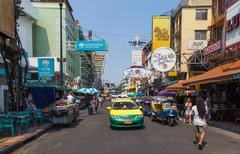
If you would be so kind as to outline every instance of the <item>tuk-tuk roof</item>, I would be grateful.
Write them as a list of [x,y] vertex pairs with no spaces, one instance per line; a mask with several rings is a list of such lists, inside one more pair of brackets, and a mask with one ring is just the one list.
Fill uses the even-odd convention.
[[117,98],[112,100],[113,103],[124,102],[134,102],[132,99],[128,98]]

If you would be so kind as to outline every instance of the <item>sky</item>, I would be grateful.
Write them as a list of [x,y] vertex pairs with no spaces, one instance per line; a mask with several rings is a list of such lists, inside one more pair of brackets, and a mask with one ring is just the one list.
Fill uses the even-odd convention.
[[84,30],[92,30],[93,34],[107,41],[109,45],[109,51],[105,69],[103,76],[103,80],[112,82],[119,83],[123,77],[123,73],[126,69],[131,67],[131,52],[133,49],[133,47],[128,46],[128,41],[132,41],[137,34],[140,35],[142,39],[146,40],[150,40],[151,36],[152,16],[164,14],[177,6],[181,0],[69,0],[72,6],[75,19],[79,21]]

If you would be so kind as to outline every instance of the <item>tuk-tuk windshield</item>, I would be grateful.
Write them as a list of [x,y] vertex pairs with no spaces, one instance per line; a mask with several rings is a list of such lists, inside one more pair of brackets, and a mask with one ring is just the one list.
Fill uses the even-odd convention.
[[167,101],[165,102],[164,103],[164,108],[167,108],[176,107],[176,103],[172,101]]
[[138,105],[134,102],[117,102],[113,104],[113,109],[116,110],[125,110],[138,109]]

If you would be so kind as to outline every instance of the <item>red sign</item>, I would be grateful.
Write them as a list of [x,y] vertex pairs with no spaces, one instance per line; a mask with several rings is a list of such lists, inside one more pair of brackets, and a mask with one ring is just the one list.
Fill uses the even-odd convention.
[[240,25],[240,13],[232,17],[232,19],[227,21],[226,22],[227,28],[226,26],[226,31],[229,32],[236,28]]
[[94,58],[95,63],[96,62],[99,62],[102,61],[100,62],[104,61],[105,57],[104,55],[95,55]]
[[221,40],[203,49],[203,55],[205,56],[214,52],[222,48],[222,41]]

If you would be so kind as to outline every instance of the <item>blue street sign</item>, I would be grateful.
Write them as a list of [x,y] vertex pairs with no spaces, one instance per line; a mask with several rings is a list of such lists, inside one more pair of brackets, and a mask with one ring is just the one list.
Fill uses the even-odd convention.
[[76,43],[76,47],[77,51],[107,51],[108,49],[107,43],[106,42],[101,40],[95,41],[82,41],[78,40]]
[[47,79],[45,78],[50,78],[54,76],[54,58],[38,58],[38,79],[40,80],[44,78]]

